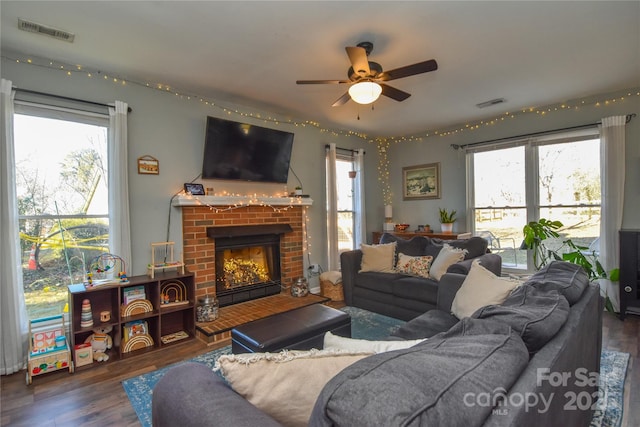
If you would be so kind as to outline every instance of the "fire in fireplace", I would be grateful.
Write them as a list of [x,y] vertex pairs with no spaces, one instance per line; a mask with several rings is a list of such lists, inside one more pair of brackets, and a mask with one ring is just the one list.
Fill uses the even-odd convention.
[[271,280],[268,265],[264,256],[265,252],[264,247],[250,247],[239,250],[228,249],[223,252],[223,267],[225,284],[224,285],[225,289],[231,289],[243,286],[250,285]]
[[289,225],[274,224],[262,225],[213,227],[207,229],[208,236],[215,239],[216,294],[221,306],[229,305],[279,293],[281,288],[280,251],[280,239],[281,235],[292,230]]

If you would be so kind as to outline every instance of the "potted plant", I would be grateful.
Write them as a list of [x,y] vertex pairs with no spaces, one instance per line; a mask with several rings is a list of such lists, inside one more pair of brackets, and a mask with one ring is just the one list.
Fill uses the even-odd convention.
[[456,214],[456,210],[449,211],[443,208],[439,208],[439,218],[440,216],[441,229],[443,233],[452,233],[453,229],[453,224],[456,220],[455,216]]
[[424,232],[429,233],[431,232],[430,224],[425,224],[424,227]]
[[[546,246],[544,241],[549,238],[559,238],[561,237],[557,230],[563,226],[562,222],[558,221],[552,221],[542,218],[539,220],[530,222],[523,227],[523,248],[528,249],[533,251],[533,260],[535,269],[538,270],[550,262],[556,260],[561,260],[580,265],[584,269],[588,276],[590,281],[594,282],[601,278],[608,278],[612,281],[619,281],[619,269],[617,268],[610,271],[608,275],[599,261],[595,251],[588,253],[589,248],[575,244],[571,239],[566,239],[562,241],[562,245],[556,249],[550,249]],[[613,306],[609,298],[605,293],[605,308],[610,312],[614,312]]]
[[297,195],[302,195],[302,188],[301,186],[297,186],[296,185],[294,194]]

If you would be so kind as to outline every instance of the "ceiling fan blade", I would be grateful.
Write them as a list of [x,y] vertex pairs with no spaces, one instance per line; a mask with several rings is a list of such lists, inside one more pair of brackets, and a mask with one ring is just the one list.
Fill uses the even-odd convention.
[[410,76],[423,73],[434,71],[438,69],[438,63],[432,59],[430,60],[406,66],[383,72],[378,78],[378,80],[387,81]]
[[382,94],[397,101],[403,101],[412,95],[411,94],[387,85],[385,84],[379,84],[382,88]]
[[355,73],[362,76],[367,76],[371,74],[371,70],[370,69],[366,51],[364,48],[355,46],[357,47],[345,47],[347,53],[352,66]]
[[348,80],[298,80],[297,79],[296,84],[339,84],[350,83],[350,81]]
[[333,107],[341,106],[348,102],[351,98],[348,92],[346,92],[346,93],[333,103],[332,106]]

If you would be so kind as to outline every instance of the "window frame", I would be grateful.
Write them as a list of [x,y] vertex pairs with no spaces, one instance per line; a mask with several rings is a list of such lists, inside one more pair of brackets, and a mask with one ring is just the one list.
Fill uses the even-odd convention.
[[[587,204],[583,203],[575,204],[542,204],[539,191],[540,171],[539,147],[549,145],[555,145],[582,141],[601,140],[600,129],[594,125],[579,130],[556,132],[551,132],[533,137],[512,139],[494,143],[488,143],[477,146],[470,146],[466,148],[467,191],[467,200],[468,228],[474,235],[476,231],[476,211],[482,209],[525,209],[527,222],[540,220],[540,210],[552,208],[601,208],[603,202]],[[514,147],[524,147],[525,181],[525,206],[475,206],[474,178],[475,178],[474,154],[484,152],[501,150]],[[502,265],[505,272],[519,273],[530,273],[534,271],[532,254],[528,250],[526,270]]]
[[[104,112],[86,110],[85,106],[70,105],[68,101],[59,104],[48,100],[14,99],[14,116],[29,116],[37,118],[57,120],[101,127],[105,129],[106,156],[107,172],[109,168],[109,144],[111,144],[110,131],[110,117],[106,107],[102,109]],[[77,219],[82,220],[89,220],[102,219],[107,221],[106,227],[108,231],[112,219],[108,208],[109,194],[113,191],[107,179],[107,206],[106,211],[98,213],[74,214],[58,214],[46,213],[39,215],[18,215],[18,222],[33,220],[52,221]],[[111,236],[109,232],[107,244],[111,243]],[[13,144],[17,143],[14,138]],[[109,178],[107,173],[105,177]]]
[[[350,189],[353,195],[351,199],[351,209],[339,209],[337,205],[337,212],[338,218],[336,218],[336,223],[338,226],[338,247],[340,242],[339,221],[340,214],[349,213],[351,214],[351,228],[352,232],[351,245],[351,249],[355,249],[356,241],[356,237],[355,233],[356,227],[356,217],[355,194],[355,188],[354,179],[350,178],[348,179],[351,184]],[[335,167],[336,169],[336,174],[338,170],[338,162],[347,163],[351,164],[351,171],[355,168],[353,155],[349,155],[338,153],[336,153],[336,163]],[[338,185],[339,178],[336,175],[336,188]],[[336,195],[339,197],[338,187],[336,189]],[[338,252],[341,252],[340,247]]]

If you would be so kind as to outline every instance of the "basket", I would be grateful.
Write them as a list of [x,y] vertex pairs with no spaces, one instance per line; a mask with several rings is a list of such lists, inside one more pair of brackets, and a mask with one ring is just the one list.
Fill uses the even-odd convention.
[[343,287],[342,283],[335,284],[328,280],[320,280],[321,292],[322,295],[329,298],[333,301],[344,301]]

